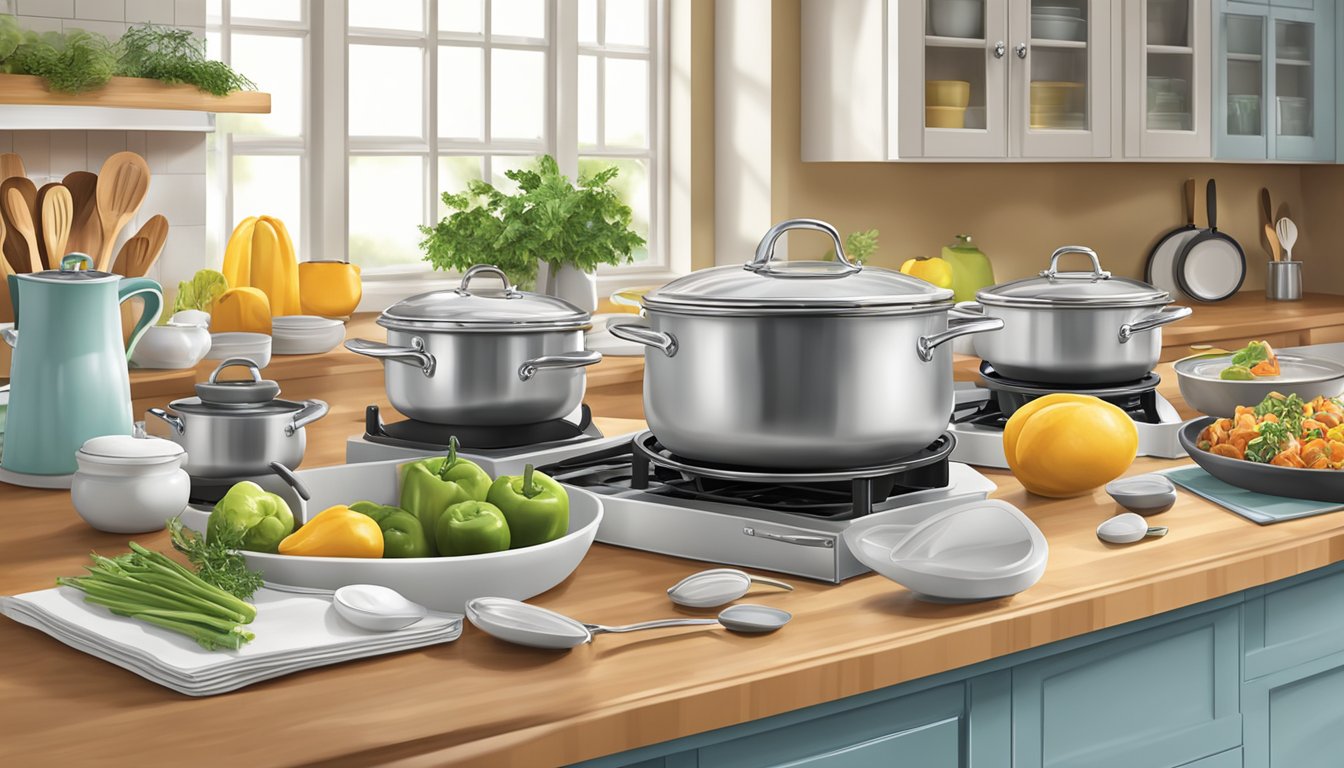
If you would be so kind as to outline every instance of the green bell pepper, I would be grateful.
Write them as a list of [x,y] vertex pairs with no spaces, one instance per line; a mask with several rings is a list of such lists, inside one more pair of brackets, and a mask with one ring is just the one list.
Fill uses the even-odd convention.
[[372,518],[379,526],[383,534],[384,547],[382,557],[387,558],[430,557],[434,552],[431,539],[416,516],[398,507],[377,504],[370,501],[360,501],[348,506],[351,510]]
[[509,527],[504,516],[498,508],[487,502],[471,500],[459,503],[450,507],[439,517],[436,532],[436,540],[439,553],[446,556],[460,556],[502,551],[509,549],[511,536]]
[[487,501],[499,508],[508,522],[513,548],[532,546],[553,540],[567,533],[569,522],[569,501],[567,492],[560,483],[540,472],[535,471],[533,466],[528,464],[522,476],[502,476],[495,480],[488,492]]
[[434,548],[438,519],[448,507],[466,501],[485,501],[491,484],[491,478],[480,466],[457,455],[458,441],[453,436],[447,457],[434,457],[410,463],[402,467],[400,508],[416,515]]
[[241,537],[241,549],[252,551],[272,553],[277,552],[280,541],[294,531],[294,516],[282,497],[266,491],[254,482],[244,481],[232,486],[214,507],[207,524],[207,538],[230,537]]

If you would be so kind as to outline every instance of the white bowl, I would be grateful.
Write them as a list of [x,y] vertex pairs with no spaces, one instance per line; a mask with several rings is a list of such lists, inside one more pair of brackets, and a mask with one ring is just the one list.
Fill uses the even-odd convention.
[[248,332],[225,332],[211,334],[212,345],[206,356],[209,359],[224,359],[239,357],[251,360],[259,368],[264,368],[269,364],[272,352],[272,339],[270,335]]
[[[340,321],[308,316],[293,316],[289,318],[274,318],[272,332],[272,350],[274,354],[285,355],[307,355],[324,353],[340,345],[345,338],[345,326]],[[317,322],[297,322],[301,318],[306,321],[319,321]],[[283,319],[289,320],[289,323],[279,323]]]
[[[603,515],[601,497],[581,489],[566,485],[570,501],[570,520],[567,535],[540,545],[472,556],[380,559],[315,557],[243,552],[250,568],[261,572],[268,583],[310,589],[335,590],[351,584],[370,584],[392,588],[408,599],[435,610],[464,613],[466,602],[476,597],[494,596],[525,600],[549,590],[568,578],[582,561],[594,539]],[[334,465],[295,472],[313,494],[305,506],[315,514],[331,506],[365,500],[383,504],[397,504],[399,469],[406,460],[399,460],[353,465]],[[201,520],[184,516],[186,525],[203,528]]]
[[283,328],[290,330],[324,330],[343,325],[342,320],[311,315],[289,315],[272,317],[272,329]]
[[130,362],[133,367],[147,369],[166,369],[175,370],[191,368],[205,358],[212,346],[211,336],[205,328],[197,325],[181,325],[171,322],[166,325],[151,325],[140,338],[131,355]]
[[169,323],[177,325],[194,325],[209,329],[211,318],[209,313],[199,310],[183,310],[173,314],[170,318]]
[[1080,18],[1068,16],[1049,16],[1033,14],[1031,21],[1031,36],[1036,39],[1068,41],[1082,41],[1086,39],[1086,21]]
[[984,10],[982,0],[940,0],[930,6],[930,25],[932,33],[938,36],[968,38],[978,38],[982,36],[982,25]]

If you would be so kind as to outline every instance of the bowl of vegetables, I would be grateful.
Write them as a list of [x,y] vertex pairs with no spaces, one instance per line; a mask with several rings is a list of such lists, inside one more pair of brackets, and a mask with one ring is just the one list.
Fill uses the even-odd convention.
[[353,584],[372,584],[395,589],[407,598],[435,610],[463,612],[468,599],[489,595],[524,600],[557,586],[577,568],[593,542],[602,517],[601,498],[589,492],[561,484],[530,467],[521,475],[492,478],[478,465],[453,451],[447,456],[314,468],[294,473],[312,494],[304,509],[314,512],[308,519],[297,519],[281,498],[247,482],[235,485],[210,512],[183,513],[187,524],[212,536],[226,533],[241,541],[241,555],[271,585],[330,590]]
[[1250,403],[1260,403],[1273,392],[1297,396],[1306,402],[1318,397],[1337,397],[1344,393],[1344,365],[1329,360],[1288,354],[1277,354],[1266,341],[1254,341],[1234,353],[1203,354],[1181,359],[1173,365],[1182,397],[1191,407],[1210,416],[1223,417],[1233,416],[1238,406]]
[[1344,501],[1344,403],[1335,398],[1317,397],[1308,402],[1297,396],[1275,392],[1253,406],[1238,406],[1230,418],[1209,417],[1192,420],[1181,429],[1180,442],[1194,461],[1212,476],[1228,484],[1255,492],[1284,497],[1329,501]]

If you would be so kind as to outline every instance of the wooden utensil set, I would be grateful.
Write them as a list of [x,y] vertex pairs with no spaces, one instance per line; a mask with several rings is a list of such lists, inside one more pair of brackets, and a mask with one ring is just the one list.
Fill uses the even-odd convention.
[[[132,220],[144,199],[151,175],[144,158],[133,152],[119,152],[108,158],[97,175],[83,170],[70,173],[61,180],[38,188],[27,176],[21,158],[15,153],[0,154],[0,271],[5,275],[59,268],[62,256],[77,252],[92,255],[96,269],[131,277],[144,275],[155,263],[167,239],[168,221],[161,215],[152,216],[113,258],[113,248],[122,229]],[[7,289],[0,292],[0,322],[13,315]]]

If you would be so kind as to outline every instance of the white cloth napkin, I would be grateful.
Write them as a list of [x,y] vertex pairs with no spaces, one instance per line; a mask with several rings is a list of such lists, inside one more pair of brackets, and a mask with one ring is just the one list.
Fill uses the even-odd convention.
[[0,598],[0,613],[45,633],[74,648],[124,668],[161,685],[191,696],[213,695],[300,670],[455,640],[462,632],[462,615],[431,612],[426,618],[406,628],[391,632],[374,632],[350,625],[335,612],[328,596],[287,593],[263,588],[254,595],[258,616],[247,628],[257,637],[238,651],[225,650],[207,651],[186,636],[128,618],[115,616],[104,608],[84,602],[82,593],[71,588],[57,588]]

